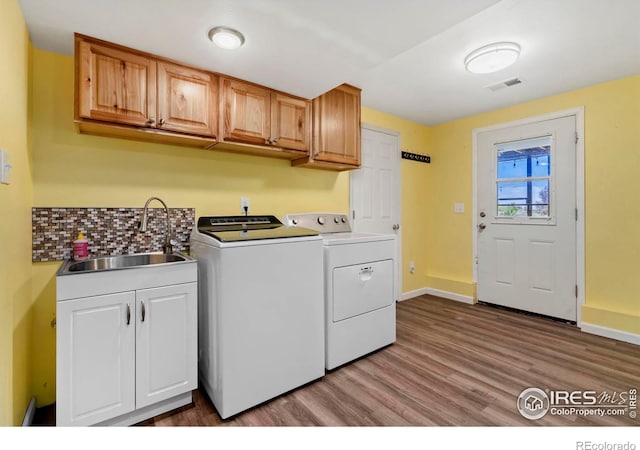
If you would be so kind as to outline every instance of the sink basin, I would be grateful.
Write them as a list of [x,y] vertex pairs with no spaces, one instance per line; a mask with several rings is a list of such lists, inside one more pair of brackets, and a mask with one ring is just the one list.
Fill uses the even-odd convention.
[[66,261],[60,269],[59,275],[69,274],[90,272],[121,269],[171,263],[178,263],[188,261],[193,261],[193,259],[185,255],[177,253],[168,254],[158,253],[143,253],[139,254],[132,254],[92,258],[84,261],[76,261],[72,260]]

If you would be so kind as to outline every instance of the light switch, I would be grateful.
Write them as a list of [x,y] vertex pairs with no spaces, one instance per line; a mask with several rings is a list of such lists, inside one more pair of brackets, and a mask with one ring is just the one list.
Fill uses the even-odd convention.
[[9,155],[5,150],[0,150],[0,183],[5,184],[10,184],[10,172],[11,166],[9,160]]
[[454,203],[454,212],[457,213],[464,213],[464,203]]

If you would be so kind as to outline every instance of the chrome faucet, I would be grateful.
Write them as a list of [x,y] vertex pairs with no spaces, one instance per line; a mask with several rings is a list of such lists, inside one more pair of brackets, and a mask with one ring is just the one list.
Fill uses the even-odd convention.
[[160,202],[163,206],[166,217],[165,239],[164,248],[164,254],[171,254],[173,251],[171,241],[171,228],[169,211],[164,201],[157,197],[151,197],[145,203],[141,220],[139,224],[139,229],[142,233],[147,231],[148,215],[148,207],[151,201],[156,200]]

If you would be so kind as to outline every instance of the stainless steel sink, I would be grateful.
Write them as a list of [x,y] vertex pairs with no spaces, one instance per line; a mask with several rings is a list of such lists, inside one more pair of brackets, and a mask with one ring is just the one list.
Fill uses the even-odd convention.
[[163,254],[165,253],[142,253],[140,254],[132,254],[113,256],[92,258],[87,260],[81,261],[67,260],[61,267],[58,273],[60,275],[98,271],[113,270],[162,264],[177,263],[191,261],[194,259],[179,253]]

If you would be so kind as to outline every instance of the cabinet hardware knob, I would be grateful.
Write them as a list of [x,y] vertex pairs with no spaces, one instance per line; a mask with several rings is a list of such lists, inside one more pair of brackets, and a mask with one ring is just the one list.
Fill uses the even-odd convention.
[[273,144],[276,144],[278,142],[279,138],[280,137],[276,138],[275,138],[271,140],[272,145]]
[[148,119],[146,123],[148,126],[152,126],[155,122],[155,118],[152,117]]
[[145,305],[143,301],[141,301],[141,322],[144,322],[146,314]]
[[159,126],[163,126],[165,123],[165,119],[161,118],[159,121]]
[[127,303],[126,320],[126,324],[129,325],[130,325],[131,313],[130,305],[128,304]]

